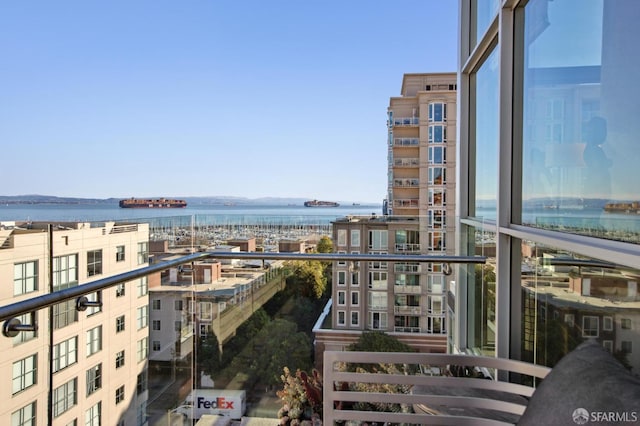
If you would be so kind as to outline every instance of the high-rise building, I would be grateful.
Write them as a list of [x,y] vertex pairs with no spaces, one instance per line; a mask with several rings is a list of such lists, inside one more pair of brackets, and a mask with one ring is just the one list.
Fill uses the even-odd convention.
[[[388,135],[387,139],[388,159],[388,186],[385,214],[362,217],[347,217],[333,222],[334,250],[338,253],[363,254],[421,254],[444,255],[453,253],[455,237],[454,227],[455,193],[456,73],[404,74],[400,96],[391,98],[388,110]],[[446,294],[447,282],[451,277],[445,274],[447,266],[440,263],[394,262],[354,262],[344,261],[333,263],[331,330],[316,332],[316,342],[323,342],[326,349],[340,349],[357,339],[363,330],[378,330],[392,334],[402,341],[423,352],[445,352],[447,344]]]
[[[19,317],[21,324],[37,326],[34,331],[23,331],[10,338],[0,338],[0,375],[2,382],[11,385],[0,391],[0,423],[16,425],[31,424],[32,419],[38,419],[38,423],[55,425],[144,424],[146,420],[149,311],[147,290],[150,281],[157,277],[150,275],[87,295],[90,306],[85,308],[74,299]],[[0,228],[0,277],[5,284],[0,289],[0,304],[4,305],[89,283],[96,280],[148,266],[148,224],[124,224],[108,222],[97,226],[87,223],[46,223],[4,224]]]
[[483,268],[459,274],[450,304],[457,320],[452,330],[452,349],[516,359],[552,366],[580,342],[593,339],[629,366],[635,374],[640,373],[640,298],[638,291],[640,259],[640,217],[636,202],[640,200],[640,172],[635,159],[640,156],[639,133],[640,89],[634,78],[640,62],[637,21],[640,17],[640,8],[635,0],[496,1],[460,0],[458,163],[458,253],[464,255],[484,254],[490,260]]

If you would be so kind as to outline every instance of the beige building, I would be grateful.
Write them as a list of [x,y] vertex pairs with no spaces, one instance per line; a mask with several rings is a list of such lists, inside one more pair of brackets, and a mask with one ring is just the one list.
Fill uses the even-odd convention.
[[[86,424],[138,425],[146,423],[148,334],[149,311],[147,289],[153,276],[138,279],[88,296],[89,301],[102,301],[102,307],[90,307],[83,311],[76,310],[76,300],[71,300],[20,318],[22,324],[38,324],[35,332],[21,332],[14,337],[0,339],[0,381],[12,384],[0,392],[0,424],[28,424],[30,419],[37,420],[37,424],[67,425]],[[35,297],[147,266],[149,230],[147,224],[123,224],[108,222],[98,226],[87,223],[34,223],[20,224],[11,222],[0,225],[0,276],[5,285],[0,288],[0,304],[7,304]]]
[[[388,113],[388,191],[384,216],[347,217],[333,222],[334,249],[337,253],[366,254],[425,254],[442,255],[454,253],[455,175],[456,73],[437,74],[405,74],[400,96],[391,98]],[[408,262],[334,262],[333,269],[331,330],[318,330],[315,340],[320,343],[318,350],[327,349],[341,349],[356,339],[362,330],[379,330],[394,335],[402,341],[423,352],[446,352],[447,342],[446,286],[451,277],[443,274],[443,264],[423,264]]]

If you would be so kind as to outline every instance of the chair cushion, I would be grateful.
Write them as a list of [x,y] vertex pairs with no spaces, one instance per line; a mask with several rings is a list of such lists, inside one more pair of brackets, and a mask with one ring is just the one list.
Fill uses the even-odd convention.
[[531,398],[527,407],[517,425],[550,425],[583,424],[590,422],[600,425],[635,424],[640,423],[640,379],[634,376],[618,361],[595,341],[586,341],[560,360],[538,387]]

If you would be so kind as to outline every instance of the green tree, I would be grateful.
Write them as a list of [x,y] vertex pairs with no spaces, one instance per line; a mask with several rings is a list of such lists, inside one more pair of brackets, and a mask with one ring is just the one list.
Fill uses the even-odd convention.
[[364,331],[356,342],[348,346],[347,350],[352,351],[377,352],[415,352],[415,350],[406,344],[401,342],[394,337],[380,331]]
[[318,299],[322,297],[327,287],[327,279],[324,273],[325,267],[320,261],[293,261],[286,264],[292,274],[288,277],[287,281],[295,296],[313,298]]
[[220,371],[222,366],[219,342],[215,334],[211,333],[198,341],[197,356],[198,367],[196,371],[201,372],[212,377]]
[[282,319],[275,319],[267,325],[255,339],[255,347],[261,353],[252,360],[251,369],[261,383],[272,385],[278,384],[284,367],[289,365],[293,369],[308,370],[311,366],[311,358],[312,344],[310,338],[303,332],[298,332],[296,323]]
[[327,236],[323,236],[319,241],[316,246],[316,251],[319,253],[332,253],[333,251],[333,243],[331,239]]

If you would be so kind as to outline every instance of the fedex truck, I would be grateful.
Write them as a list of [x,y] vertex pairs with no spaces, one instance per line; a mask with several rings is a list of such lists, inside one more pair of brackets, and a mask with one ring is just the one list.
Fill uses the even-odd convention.
[[206,389],[194,389],[186,398],[182,404],[172,411],[176,413],[185,415],[189,419],[196,421],[206,414],[213,415],[219,415],[236,419],[240,419],[245,414],[246,408],[246,392],[242,390]]

